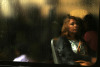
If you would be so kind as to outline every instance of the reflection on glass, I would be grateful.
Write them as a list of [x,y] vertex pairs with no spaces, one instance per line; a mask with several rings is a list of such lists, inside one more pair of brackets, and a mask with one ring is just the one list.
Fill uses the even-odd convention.
[[[50,42],[52,38],[57,37],[59,37],[61,33],[61,29],[63,22],[63,17],[66,15],[73,14],[73,15],[77,14],[79,18],[81,14],[83,19],[83,15],[88,15],[86,14],[90,13],[94,16],[97,21],[96,20],[96,24],[98,24],[98,20],[99,10],[98,4],[95,4],[99,1],[97,0],[95,0],[95,2],[91,0],[88,2],[85,0],[86,4],[82,2],[84,1],[82,0],[74,0],[76,1],[70,0],[0,0],[0,60],[5,61],[9,61],[7,60],[13,61],[14,59],[24,55],[24,58],[29,57],[27,58],[31,59],[31,62],[50,63],[54,63],[52,56],[51,45],[50,47],[51,43]],[[90,3],[91,7],[86,5],[89,3]],[[83,12],[80,11],[78,10],[83,10]],[[98,30],[98,26],[96,29]],[[27,49],[28,48],[30,49]]]

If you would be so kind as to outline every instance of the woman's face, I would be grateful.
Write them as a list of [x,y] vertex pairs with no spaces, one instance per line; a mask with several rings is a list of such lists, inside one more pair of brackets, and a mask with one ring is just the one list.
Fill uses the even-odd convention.
[[77,20],[71,19],[70,20],[68,24],[68,28],[70,33],[77,33],[79,30],[79,26],[76,21]]

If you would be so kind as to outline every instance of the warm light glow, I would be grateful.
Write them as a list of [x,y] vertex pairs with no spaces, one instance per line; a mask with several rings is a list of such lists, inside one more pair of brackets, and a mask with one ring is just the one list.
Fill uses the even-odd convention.
[[57,9],[57,14],[68,14],[73,10],[83,8],[80,3],[82,1],[78,0],[59,0],[59,3]]
[[43,17],[47,17],[49,14],[51,8],[52,10],[52,6],[47,6],[46,4],[45,9],[43,6],[41,9],[41,14]]
[[2,0],[1,3],[1,11],[3,16],[5,17],[9,17],[13,15],[13,11],[11,6],[9,2],[9,0]]
[[34,4],[35,3],[39,5],[44,5],[46,1],[44,0],[30,0],[30,2]]
[[36,5],[37,6],[41,6],[45,5],[45,0],[19,0],[20,3],[23,7],[31,5],[32,6]]
[[72,16],[74,16],[82,18],[89,13],[85,10],[81,9],[77,9],[70,12],[71,17]]
[[39,7],[41,11],[40,11],[42,16],[45,17],[47,17],[49,14],[49,12],[51,8],[51,6],[46,3],[46,0],[19,0],[19,2],[23,8],[27,9],[28,7],[32,6]]
[[81,1],[79,0],[59,0],[59,3],[62,3],[64,6],[64,4],[68,4],[69,3],[70,4],[75,3],[79,3]]
[[[83,4],[83,2],[89,2],[87,1],[86,0],[84,1],[84,0],[59,0],[59,3],[56,9],[58,10],[56,12],[59,15],[59,14],[70,14],[71,13],[72,15],[77,14],[75,15],[76,16],[76,15],[82,18],[85,14],[87,14],[87,10],[88,12],[98,16],[99,15],[99,4],[98,3],[99,3],[97,0],[94,0],[94,1],[90,1],[91,4],[91,7],[89,6],[89,4],[86,3],[86,4],[85,3]],[[81,14],[81,13],[83,13]],[[81,10],[80,9],[81,9]],[[77,15],[78,14],[78,15]]]
[[26,6],[29,5],[30,1],[31,0],[19,0],[19,2],[22,6]]
[[[17,4],[14,6],[17,6],[18,4],[17,5],[18,1],[20,6],[21,6],[21,9],[28,10],[28,7],[30,10],[30,7],[34,7],[34,6],[38,8],[40,8],[41,15],[44,16],[48,16],[50,11],[50,9],[53,9],[51,8],[55,6],[52,5],[47,3],[47,1],[50,1],[48,0],[0,0],[1,5],[0,3],[1,14],[6,17],[14,16],[14,12],[15,12],[13,7],[15,7],[11,4],[15,4],[13,3]],[[81,18],[88,13],[86,12],[88,11],[90,13],[97,15],[99,15],[99,8],[98,10],[99,7],[97,2],[99,1],[95,1],[93,2],[91,1],[92,6],[90,7],[87,6],[82,4],[83,1],[81,0],[59,0],[59,2],[57,4],[56,13],[57,15],[62,14],[69,14],[81,17]],[[55,1],[54,1],[55,3],[57,2]]]

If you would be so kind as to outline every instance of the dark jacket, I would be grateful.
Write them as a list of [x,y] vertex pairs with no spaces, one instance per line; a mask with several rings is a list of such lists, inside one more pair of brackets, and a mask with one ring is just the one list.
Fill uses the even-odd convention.
[[72,51],[71,45],[67,38],[65,37],[61,37],[63,36],[59,37],[56,43],[55,48],[56,53],[58,60],[59,64],[65,64],[78,65],[79,63],[73,62],[79,60],[91,61],[91,57],[86,55],[86,56],[81,55],[77,54]]

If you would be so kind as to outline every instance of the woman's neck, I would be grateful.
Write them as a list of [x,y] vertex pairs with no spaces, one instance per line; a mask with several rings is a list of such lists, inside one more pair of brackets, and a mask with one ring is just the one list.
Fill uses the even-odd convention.
[[68,34],[67,38],[72,40],[76,40],[76,35],[73,33],[69,33],[69,36]]

